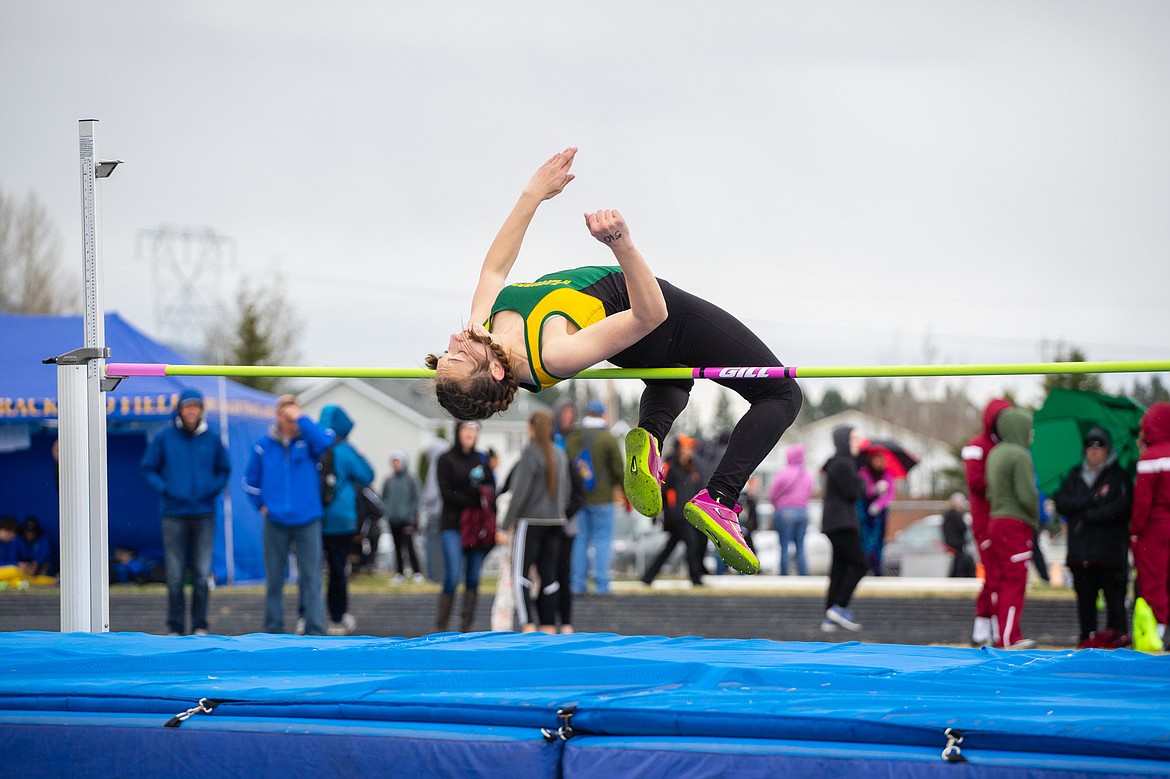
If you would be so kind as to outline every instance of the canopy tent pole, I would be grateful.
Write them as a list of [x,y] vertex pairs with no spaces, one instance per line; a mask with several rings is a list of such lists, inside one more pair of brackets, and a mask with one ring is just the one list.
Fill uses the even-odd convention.
[[[224,491],[223,498],[224,537],[226,576],[226,582],[229,586],[235,583],[234,536],[233,511],[230,489]],[[219,419],[221,440],[226,451],[230,452],[230,441],[228,411],[227,378],[220,376],[218,380]]]
[[109,632],[108,525],[106,413],[103,392],[117,385],[117,380],[105,379],[105,362],[110,353],[105,346],[104,317],[101,298],[100,202],[96,179],[107,177],[118,163],[97,161],[95,138],[96,120],[80,120],[80,170],[83,246],[83,272],[85,303],[84,347],[46,361],[57,364],[58,389],[61,555],[61,632]]

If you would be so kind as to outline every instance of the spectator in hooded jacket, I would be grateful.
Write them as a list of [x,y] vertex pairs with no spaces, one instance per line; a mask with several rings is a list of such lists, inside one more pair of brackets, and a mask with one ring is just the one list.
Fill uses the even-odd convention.
[[991,553],[994,558],[995,578],[992,588],[996,595],[995,613],[1000,635],[996,645],[1003,648],[1024,649],[1036,645],[1033,640],[1024,638],[1021,623],[1026,593],[1028,567],[1031,561],[1036,530],[1039,526],[1039,501],[1035,471],[1029,449],[1033,433],[1031,412],[1008,407],[1000,413],[996,421],[996,431],[1000,441],[988,454],[986,466],[987,496],[989,500]]
[[972,643],[977,646],[991,644],[998,638],[998,626],[993,624],[995,616],[995,595],[992,587],[997,578],[994,556],[990,551],[991,542],[989,530],[990,521],[989,508],[986,495],[986,457],[999,440],[995,430],[995,423],[1000,413],[1011,405],[1008,401],[996,398],[988,402],[983,413],[983,428],[981,433],[970,440],[961,452],[966,473],[972,521],[972,531],[984,571],[983,585],[976,601],[976,613],[972,634]]
[[151,440],[141,462],[141,472],[147,483],[160,494],[162,532],[167,586],[167,627],[170,635],[184,635],[187,619],[183,579],[189,569],[191,574],[192,594],[190,619],[192,633],[206,635],[209,628],[208,618],[209,584],[215,535],[217,503],[230,475],[230,460],[217,432],[210,429],[204,417],[203,395],[193,388],[181,392],[172,424],[163,427]]
[[441,523],[444,573],[436,621],[436,631],[442,632],[446,630],[461,575],[464,583],[460,625],[462,632],[470,632],[474,622],[482,564],[487,552],[486,545],[464,549],[462,543],[463,509],[485,506],[495,513],[495,476],[488,463],[486,456],[476,448],[481,427],[478,421],[458,421],[455,425],[455,444],[437,459],[437,480],[443,503]]
[[[1084,438],[1084,462],[1069,472],[1053,497],[1056,510],[1066,518],[1068,530],[1067,566],[1072,575],[1077,604],[1080,647],[1109,649],[1123,647],[1130,643],[1125,598],[1128,579],[1128,529],[1132,506],[1132,489],[1129,476],[1118,464],[1111,436],[1103,427],[1093,427]],[[1097,632],[1097,604],[1099,592],[1103,598],[1106,611],[1106,628]]]
[[323,506],[317,462],[334,441],[334,433],[321,428],[302,412],[299,402],[293,395],[281,395],[276,402],[276,421],[267,434],[256,442],[245,469],[242,486],[263,520],[263,541],[266,575],[264,631],[271,633],[284,633],[283,592],[290,552],[295,551],[305,634],[325,635],[324,604],[321,589],[322,535]]
[[841,627],[854,632],[861,629],[849,606],[854,590],[869,567],[862,546],[856,504],[864,495],[865,486],[858,471],[857,459],[863,442],[863,436],[851,426],[843,425],[834,428],[831,435],[837,452],[824,464],[825,481],[823,507],[822,530],[829,539],[832,547],[832,560],[826,602],[825,618],[821,626],[823,631],[832,632]]
[[356,620],[348,608],[348,579],[347,568],[354,537],[358,531],[358,493],[372,482],[374,473],[370,463],[347,439],[355,424],[340,406],[328,405],[321,410],[319,425],[337,436],[330,450],[335,480],[332,500],[324,506],[323,523],[323,548],[329,574],[326,599],[329,622],[326,629],[328,635],[351,635],[356,627]]
[[1137,592],[1150,606],[1157,624],[1157,637],[1165,642],[1166,626],[1170,617],[1170,515],[1170,403],[1156,402],[1148,409],[1142,418],[1139,445],[1141,455],[1138,463],[1131,521],[1129,531],[1137,577]]
[[797,574],[804,576],[809,574],[803,545],[809,521],[808,505],[813,489],[813,476],[805,465],[805,447],[799,443],[789,447],[786,454],[788,466],[775,475],[769,489],[769,499],[774,509],[774,520],[780,543],[780,575],[789,575],[789,544],[794,547]]
[[400,449],[390,454],[391,473],[384,481],[381,494],[383,505],[383,514],[393,538],[397,568],[392,580],[395,585],[405,581],[405,564],[409,562],[415,584],[421,584],[424,579],[414,541],[418,524],[418,513],[420,501],[420,487],[407,468],[407,454]]

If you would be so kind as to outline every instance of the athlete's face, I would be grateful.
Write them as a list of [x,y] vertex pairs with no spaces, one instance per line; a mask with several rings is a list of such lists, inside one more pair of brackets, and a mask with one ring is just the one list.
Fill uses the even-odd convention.
[[470,376],[485,366],[489,366],[494,376],[498,368],[502,378],[502,369],[491,347],[472,338],[472,332],[488,338],[488,332],[481,325],[475,324],[451,335],[447,350],[439,356],[436,368],[436,375],[448,377]]

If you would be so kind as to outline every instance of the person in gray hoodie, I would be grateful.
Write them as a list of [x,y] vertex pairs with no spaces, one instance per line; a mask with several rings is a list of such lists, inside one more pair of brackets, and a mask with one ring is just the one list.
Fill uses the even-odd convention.
[[530,441],[510,477],[512,498],[501,526],[502,533],[514,534],[513,563],[513,582],[516,605],[522,632],[540,631],[556,634],[556,605],[560,582],[557,575],[561,529],[565,523],[570,491],[567,454],[554,444],[552,417],[547,412],[537,411],[530,416],[528,426]]
[[413,573],[412,581],[420,585],[424,580],[415,545],[414,538],[418,525],[418,513],[420,501],[420,490],[418,484],[407,468],[407,454],[400,449],[390,454],[391,473],[384,481],[382,488],[383,515],[387,522],[394,542],[397,571],[392,580],[396,585],[405,581],[405,565],[408,561]]

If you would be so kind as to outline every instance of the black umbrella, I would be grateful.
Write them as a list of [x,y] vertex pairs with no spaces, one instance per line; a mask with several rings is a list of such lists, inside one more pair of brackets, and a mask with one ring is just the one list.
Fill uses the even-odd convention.
[[863,445],[861,451],[865,454],[877,452],[885,455],[887,469],[892,477],[896,479],[905,479],[908,472],[921,461],[918,457],[904,448],[900,443],[886,439],[871,439]]

